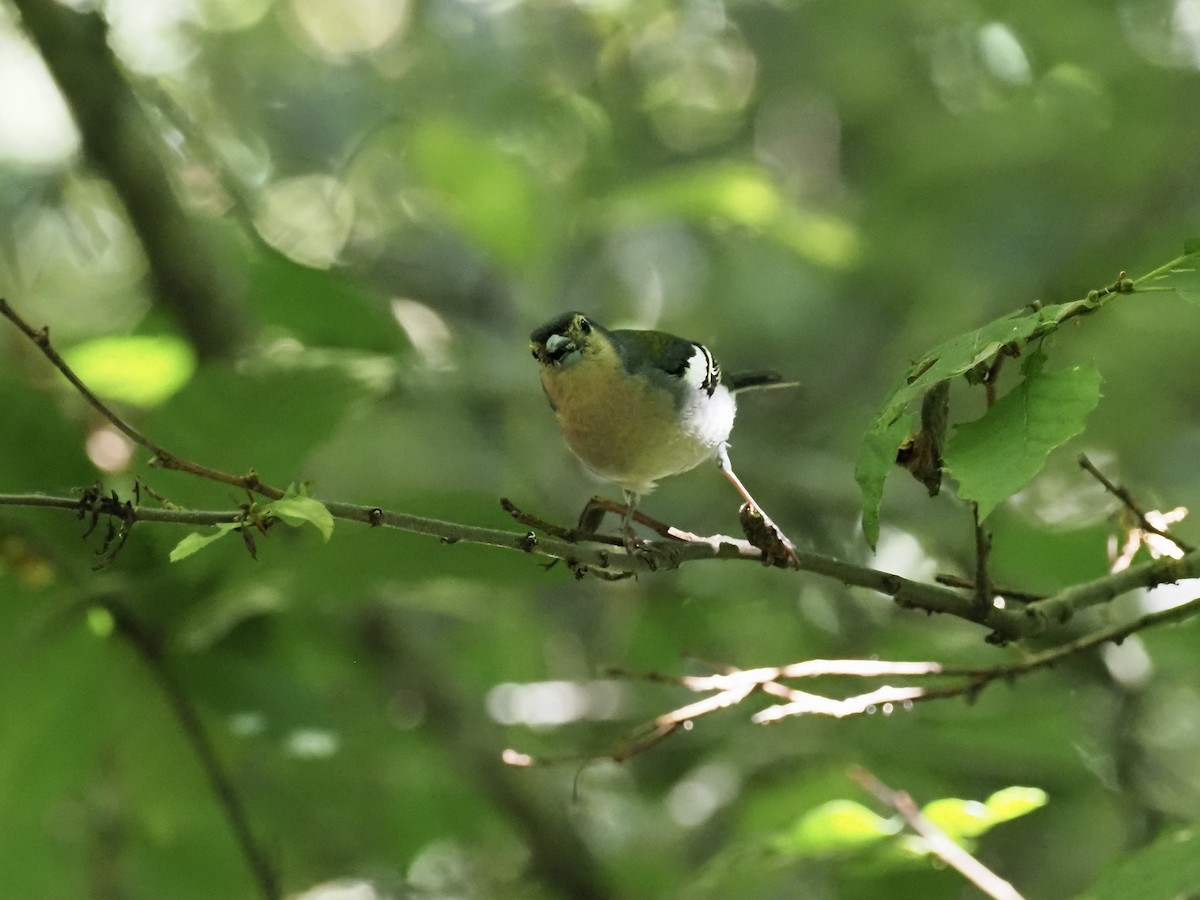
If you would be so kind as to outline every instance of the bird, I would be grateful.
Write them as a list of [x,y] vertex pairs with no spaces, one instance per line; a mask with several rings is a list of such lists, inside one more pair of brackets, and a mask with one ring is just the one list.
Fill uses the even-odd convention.
[[620,487],[626,503],[620,531],[627,551],[633,553],[643,547],[633,534],[632,521],[640,500],[664,478],[683,473],[713,458],[747,504],[774,530],[794,559],[794,549],[745,488],[729,463],[728,442],[736,414],[736,394],[755,388],[789,386],[778,373],[764,370],[725,375],[710,350],[702,344],[658,330],[609,330],[584,312],[569,311],[554,318],[531,332],[529,347],[540,368],[541,383],[562,434],[574,455],[595,475]]

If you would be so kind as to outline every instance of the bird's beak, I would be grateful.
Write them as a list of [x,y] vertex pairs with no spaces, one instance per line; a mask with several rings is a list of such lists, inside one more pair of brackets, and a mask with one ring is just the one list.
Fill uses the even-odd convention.
[[575,342],[567,336],[560,334],[553,334],[545,341],[545,354],[550,361],[557,363],[566,355],[577,349]]

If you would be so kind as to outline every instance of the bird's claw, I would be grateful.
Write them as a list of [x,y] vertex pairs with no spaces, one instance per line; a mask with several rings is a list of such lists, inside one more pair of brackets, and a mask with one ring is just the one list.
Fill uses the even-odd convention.
[[637,538],[631,531],[622,535],[625,550],[632,557],[642,560],[649,571],[654,571],[660,568],[673,568],[677,563],[676,556],[670,547],[661,542],[647,542]]

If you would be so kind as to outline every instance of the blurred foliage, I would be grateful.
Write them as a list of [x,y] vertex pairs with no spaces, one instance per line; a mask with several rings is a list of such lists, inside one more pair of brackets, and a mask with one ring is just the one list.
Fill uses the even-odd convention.
[[[510,526],[496,499],[569,523],[596,490],[558,438],[526,348],[528,332],[564,308],[585,309],[610,326],[659,327],[708,343],[727,369],[778,368],[804,387],[744,401],[731,455],[749,487],[800,545],[912,577],[973,573],[969,509],[904,477],[880,495],[877,552],[864,540],[855,461],[882,405],[926,352],[1035,302],[1062,303],[1171,259],[1200,228],[1200,4],[1195,0],[1126,0],[1085,4],[847,4],[757,0],[444,0],[100,2],[101,13],[76,13],[47,0],[0,5],[0,291],[157,443],[205,464],[283,484],[312,482],[315,495],[496,528]],[[961,897],[961,877],[920,858],[900,871],[852,851],[824,856],[780,851],[779,840],[830,811],[868,823],[886,816],[846,775],[855,763],[917,799],[987,797],[1014,783],[1045,793],[1045,806],[974,837],[977,857],[1029,897],[1126,896],[1124,884],[1186,894],[1200,801],[1200,642],[1194,622],[1150,632],[981,696],[855,719],[750,724],[755,700],[711,717],[629,762],[512,770],[499,763],[504,748],[553,757],[604,756],[635,726],[692,698],[677,688],[605,677],[608,666],[673,673],[865,655],[983,666],[1017,657],[968,624],[898,610],[885,598],[806,575],[710,562],[618,584],[581,580],[517,554],[339,523],[327,543],[311,528],[275,528],[257,540],[257,562],[232,538],[171,564],[184,529],[139,524],[113,563],[94,571],[103,535],[65,513],[0,506],[0,876],[6,896],[249,897],[254,886],[206,777],[155,678],[105,612],[124,609],[160,639],[164,663],[188,690],[287,892],[368,881],[379,896],[549,898],[602,882],[598,896]],[[1050,454],[1044,472],[991,515],[995,584],[1042,592],[1103,574],[1114,502],[1073,463],[1080,449],[1151,509],[1193,504],[1200,489],[1195,277],[1172,293],[1127,296],[1045,338],[1049,374],[1101,371],[1104,389],[1081,434]],[[125,497],[136,479],[181,506],[228,509],[249,501],[232,490],[157,468],[107,427],[12,328],[0,328],[0,491],[66,493],[100,482]],[[72,123],[98,103],[111,77],[133,94],[154,146],[124,146],[134,166],[161,166],[185,217],[149,235],[133,178],[118,185]],[[644,509],[694,532],[736,531],[737,496],[705,467],[663,484]],[[150,255],[169,251],[203,270],[225,299],[184,314],[166,299]],[[222,356],[197,352],[193,329],[228,303],[246,317],[243,342]],[[1129,596],[1074,628],[1191,598],[1195,584]],[[102,15],[116,68],[79,54],[63,21],[93,27]],[[871,444],[879,491],[918,384]],[[982,392],[958,379],[951,389],[955,423],[983,415]],[[61,98],[48,74],[68,59],[96,93]],[[1015,363],[1002,372],[1001,394],[1022,383]]]

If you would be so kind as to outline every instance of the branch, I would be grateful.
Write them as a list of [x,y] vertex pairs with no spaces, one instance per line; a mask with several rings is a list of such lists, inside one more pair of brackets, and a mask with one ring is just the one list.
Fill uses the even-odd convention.
[[75,511],[79,518],[110,516],[134,522],[138,521],[204,526],[240,521],[245,515],[244,510],[215,510],[161,509],[134,505],[113,495],[100,496],[98,490],[90,489],[75,497],[54,496],[37,493],[23,494],[0,494],[0,506],[7,506],[56,509]]
[[233,780],[224,769],[197,710],[183,685],[166,664],[160,643],[132,613],[116,603],[108,603],[104,606],[112,616],[116,630],[126,639],[152,674],[201,765],[261,895],[266,900],[277,900],[281,895],[279,879],[265,852],[254,837],[245,808]]
[[[974,598],[940,585],[919,583],[899,576],[813,553],[797,552],[789,560],[789,567],[830,577],[850,586],[863,587],[891,597],[899,607],[952,615],[990,628],[989,640],[1000,644],[1019,637],[1041,634],[1054,625],[1066,622],[1076,610],[1115,598],[1126,591],[1200,574],[1200,550],[1178,559],[1163,559],[1070,588],[1015,611],[979,602],[980,584],[977,579]],[[672,539],[648,543],[648,552],[628,553],[624,548],[590,540],[580,542],[576,533],[552,528],[550,537],[540,537],[533,531],[518,533],[447,522],[369,506],[326,501],[327,510],[336,518],[437,537],[450,544],[464,542],[516,550],[566,562],[578,578],[590,573],[609,578],[640,574],[701,559],[734,559],[772,562],[746,540],[720,535],[705,537],[670,529]],[[179,456],[150,440],[99,399],[65,362],[50,342],[48,328],[34,329],[0,297],[0,314],[14,324],[51,362],[91,406],[131,440],[151,451],[155,464],[244,489],[277,500],[285,492],[260,481],[255,471],[239,476],[215,470]],[[100,515],[120,516],[127,528],[139,520],[196,524],[195,516],[209,517],[204,524],[237,521],[245,518],[245,511],[211,511],[147,510],[112,497],[104,499],[86,493],[81,499],[49,498],[38,495],[0,495],[0,505],[56,506],[96,518]],[[505,509],[522,521],[531,520],[504,500]]]
[[1150,520],[1147,514],[1136,502],[1130,493],[1125,488],[1111,482],[1090,460],[1085,454],[1080,454],[1078,460],[1079,466],[1090,474],[1110,493],[1120,501],[1123,505],[1135,518],[1141,531],[1157,535],[1169,541],[1186,554],[1196,548]]
[[[563,561],[580,577],[591,573],[648,574],[665,559],[670,569],[697,560],[722,559],[762,563],[762,552],[744,540],[722,535],[704,537],[692,535],[686,540],[653,541],[648,544],[655,561],[603,543],[543,537],[529,531],[523,533],[450,522],[364,505],[326,501],[327,510],[337,519],[435,537],[449,545],[461,543],[490,546]],[[954,615],[1015,636],[1021,632],[1018,618],[1005,610],[992,609],[981,616],[972,599],[945,587],[912,581],[896,575],[813,553],[797,552],[798,569],[831,577],[848,585],[864,587],[892,597],[900,607]],[[113,496],[103,497],[87,492],[80,498],[35,494],[0,494],[0,505],[61,509],[75,512],[79,517],[109,515],[128,521],[204,525],[241,521],[245,516],[245,510],[198,510],[160,509],[134,505]]]
[[995,900],[1022,900],[1021,896],[1012,885],[994,873],[957,843],[922,813],[908,793],[891,789],[867,770],[859,766],[853,766],[850,771],[850,776],[881,802],[901,815],[912,830],[924,839],[930,851],[945,863],[953,868],[985,894]]
[[972,513],[975,551],[975,573],[974,592],[976,605],[982,610],[986,610],[994,606],[995,594],[989,573],[988,564],[991,548],[991,537],[980,519],[978,503],[972,501],[970,505]]
[[[914,703],[962,697],[972,701],[991,683],[1014,680],[1110,642],[1118,643],[1140,630],[1183,619],[1200,612],[1200,596],[1188,602],[1097,631],[1010,663],[983,667],[949,667],[933,661],[829,660],[807,660],[783,666],[735,669],[707,676],[671,675],[656,672],[636,673],[621,669],[609,669],[605,675],[674,685],[710,696],[665,712],[627,734],[614,749],[589,756],[536,758],[513,749],[504,750],[503,761],[514,766],[554,765],[606,758],[621,762],[648,750],[678,731],[690,729],[700,717],[737,705],[758,693],[785,701],[766,707],[752,716],[754,724],[768,724],[807,714],[842,718],[882,711],[886,714],[898,709],[909,710]],[[833,677],[872,679],[892,677],[922,680],[934,678],[949,679],[950,683],[937,686],[911,685],[885,685],[841,698],[799,690],[784,682]]]
[[95,395],[70,367],[50,342],[48,326],[36,330],[24,320],[4,298],[0,298],[0,315],[12,322],[43,354],[60,372],[93,408],[131,441],[151,451],[153,458],[151,465],[184,472],[276,499],[284,496],[284,491],[262,483],[254,471],[242,476],[232,475],[177,456],[149,439],[122,418]]
[[[1054,665],[1070,657],[1112,642],[1119,643],[1130,635],[1147,628],[1188,617],[1200,611],[1200,597],[1181,605],[1141,616],[1124,623],[1104,628],[1014,662],[986,667],[950,667],[931,662],[907,663],[843,660],[832,662],[812,661],[774,669],[749,670],[738,674],[755,677],[763,686],[781,679],[811,678],[834,674],[861,677],[902,676],[912,678],[944,677],[957,679],[953,684],[935,688],[914,687],[888,688],[839,700],[819,698],[826,705],[814,704],[806,697],[797,702],[770,707],[753,717],[756,723],[767,723],[798,715],[821,714],[842,717],[868,711],[873,704],[900,703],[906,707],[916,702],[962,696],[973,699],[988,685],[1001,680],[1008,681]],[[694,689],[713,689],[693,679],[688,686]]]
[[[897,575],[819,554],[799,551],[797,555],[797,570],[826,576],[849,586],[866,588],[889,597],[901,608],[950,615],[991,628],[993,643],[1042,634],[1070,620],[1076,611],[1107,602],[1132,590],[1200,576],[1200,550],[1178,559],[1162,558],[1065,589],[1049,597],[1029,602],[1019,609],[979,609],[974,598],[945,587],[913,581]],[[589,574],[649,574],[656,566],[647,559],[601,543],[573,541],[439,520],[376,507],[340,502],[325,502],[329,512],[337,519],[439,538],[445,544],[473,544],[512,550],[565,562],[579,578]],[[60,497],[37,494],[0,494],[0,506],[55,508],[74,512],[80,517],[114,516],[132,524],[140,521],[204,526],[245,520],[245,510],[190,510],[149,508],[86,491],[82,497]],[[701,560],[726,559],[761,563],[761,552],[744,540],[717,535],[686,540],[654,541],[648,545],[657,559],[668,559],[670,568]]]
[[1200,576],[1200,551],[1193,551],[1178,558],[1164,557],[1105,576],[1065,588],[1047,599],[1031,602],[1022,610],[1026,620],[1026,635],[1041,634],[1053,625],[1066,624],[1078,611],[1107,602],[1138,588],[1148,588]]
[[[992,584],[993,599],[1000,597],[1007,601],[1023,603],[1046,599],[1048,595],[1000,585]],[[935,582],[945,586],[975,591],[975,581],[947,573],[940,573],[935,576]]]

